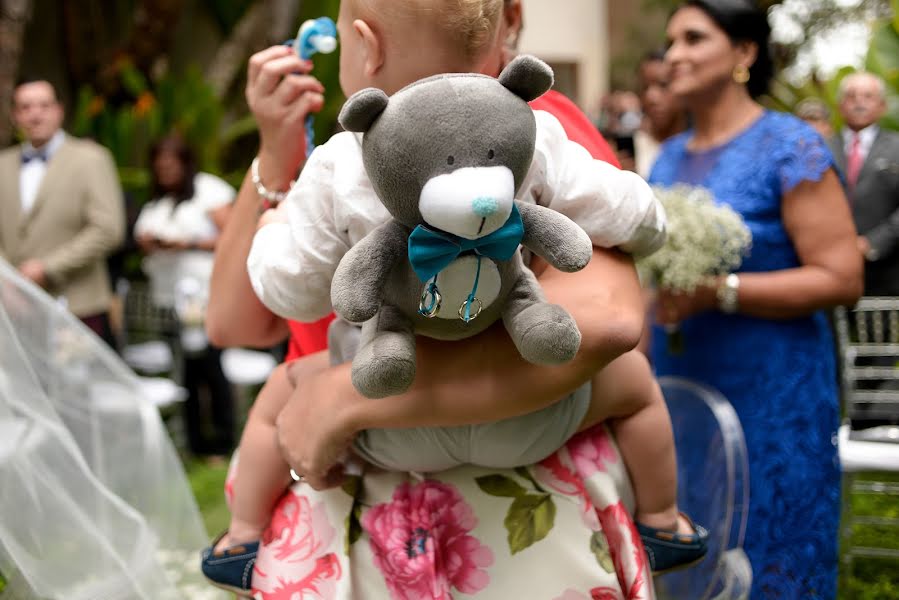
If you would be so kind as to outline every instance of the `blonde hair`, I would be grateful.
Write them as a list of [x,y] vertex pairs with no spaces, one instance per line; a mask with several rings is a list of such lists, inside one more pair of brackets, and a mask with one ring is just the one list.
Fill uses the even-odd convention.
[[475,61],[482,57],[492,46],[502,16],[505,0],[342,0],[349,1],[359,14],[376,20],[388,28],[391,21],[406,22],[427,22],[430,27],[445,36],[445,40],[453,51],[458,51],[467,61]]

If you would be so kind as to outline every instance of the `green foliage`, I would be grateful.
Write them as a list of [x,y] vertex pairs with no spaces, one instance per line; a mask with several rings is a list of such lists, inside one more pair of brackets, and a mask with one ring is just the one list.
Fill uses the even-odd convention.
[[[865,69],[879,76],[886,82],[888,110],[880,124],[890,129],[899,130],[899,16],[879,21],[873,25],[871,39],[865,62]],[[836,129],[842,127],[842,122],[838,109],[838,94],[839,86],[844,77],[856,71],[853,67],[847,66],[842,68],[829,79],[823,82],[814,77],[802,84],[794,84],[781,77],[777,78],[772,85],[771,91],[765,99],[765,104],[775,109],[793,113],[799,102],[806,98],[812,97],[821,99],[831,108],[832,123]],[[899,0],[892,0],[894,6],[899,5]]]
[[129,93],[125,98],[109,99],[98,96],[91,87],[85,86],[80,90],[71,129],[74,135],[88,137],[109,148],[116,160],[124,188],[139,200],[145,200],[149,190],[150,178],[148,160],[151,146],[159,138],[171,132],[180,132],[196,151],[200,169],[221,174],[221,157],[227,143],[233,142],[237,137],[233,129],[242,131],[247,128],[242,121],[229,128],[223,128],[223,108],[197,68],[193,67],[177,75],[168,74],[155,81],[148,81],[142,73],[132,66],[126,65],[121,69],[123,86]]

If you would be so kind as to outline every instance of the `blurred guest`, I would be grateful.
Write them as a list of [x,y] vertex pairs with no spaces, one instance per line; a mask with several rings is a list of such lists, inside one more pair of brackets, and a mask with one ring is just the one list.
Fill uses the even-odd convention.
[[640,103],[640,99],[636,93],[629,91],[618,91],[613,93],[613,138],[617,156],[622,168],[631,171],[635,171],[635,147],[634,137],[641,125],[643,117]]
[[[213,262],[213,250],[236,193],[230,185],[214,175],[198,172],[194,154],[181,137],[173,135],[162,139],[151,150],[153,199],[142,208],[134,228],[136,241],[145,255],[143,267],[149,277],[154,304],[170,312],[171,322],[178,323],[176,330],[168,333],[178,336],[184,353],[183,382],[189,393],[185,408],[186,425],[189,447],[194,455],[225,455],[234,448],[235,407],[230,384],[225,377],[220,362],[221,350],[207,343],[202,327]],[[208,418],[204,418],[204,403],[208,411]],[[203,391],[207,401],[203,403]]]
[[876,296],[899,296],[899,134],[881,129],[876,123],[886,112],[885,84],[881,79],[870,73],[856,73],[843,78],[839,94],[839,109],[846,126],[830,141],[837,162],[845,176],[846,189],[858,235],[858,245],[865,257],[865,294]]
[[[667,61],[671,66],[670,91],[685,103],[693,128],[666,141],[650,177],[652,184],[702,186],[740,214],[753,235],[751,253],[744,260],[740,272],[721,277],[687,295],[660,290],[650,355],[659,374],[687,377],[716,387],[734,405],[746,437],[751,490],[744,547],[753,569],[751,599],[774,598],[783,599],[836,598],[837,552],[841,477],[836,445],[839,413],[833,342],[824,309],[857,301],[862,289],[862,266],[848,208],[827,144],[811,127],[792,115],[767,111],[755,99],[766,92],[773,71],[766,14],[751,0],[693,0],[682,3],[667,21]],[[683,352],[670,352],[662,325],[680,324]],[[705,502],[710,490],[687,488],[684,493]],[[687,464],[688,471],[703,464]]]
[[658,50],[647,54],[641,62],[638,71],[639,95],[644,117],[641,128],[634,133],[634,149],[636,172],[644,178],[648,176],[659,152],[662,142],[687,128],[686,113],[681,103],[669,90],[670,68],[664,61],[665,51]]
[[829,139],[833,135],[833,131],[830,120],[831,118],[831,113],[829,108],[825,102],[817,98],[806,98],[797,105],[795,111],[796,116],[803,120],[810,125],[825,139]]
[[113,158],[107,150],[92,142],[67,135],[62,129],[64,111],[53,85],[48,80],[37,79],[20,82],[13,93],[13,118],[25,142],[0,153],[0,256],[16,267],[22,275],[54,296],[64,299],[68,309],[110,345],[115,347],[108,316],[111,299],[111,288],[105,260],[121,243],[124,233],[123,197]]

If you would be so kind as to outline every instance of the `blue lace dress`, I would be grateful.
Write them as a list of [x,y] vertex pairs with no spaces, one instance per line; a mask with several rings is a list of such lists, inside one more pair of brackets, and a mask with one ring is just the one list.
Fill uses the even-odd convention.
[[[712,311],[682,322],[683,353],[669,354],[663,329],[654,327],[651,356],[658,374],[686,376],[716,387],[733,403],[745,432],[749,455],[750,506],[745,548],[753,567],[752,599],[834,599],[836,594],[838,530],[840,510],[840,474],[836,444],[839,415],[833,343],[825,313],[788,320],[767,320]],[[650,177],[651,184],[665,186],[677,183],[707,187],[718,201],[729,204],[742,215],[753,235],[753,247],[740,270],[748,272],[775,271],[799,266],[798,256],[781,219],[781,198],[804,180],[819,181],[834,161],[824,141],[810,127],[790,115],[768,112],[724,145],[696,153],[686,148],[693,132],[682,133],[665,144]]]

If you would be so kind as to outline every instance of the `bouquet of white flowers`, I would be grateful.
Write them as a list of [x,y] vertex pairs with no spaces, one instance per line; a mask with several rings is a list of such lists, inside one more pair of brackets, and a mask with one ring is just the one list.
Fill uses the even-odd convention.
[[691,293],[698,286],[717,276],[732,272],[738,268],[751,245],[751,233],[739,214],[727,205],[717,204],[706,188],[676,185],[670,188],[654,187],[653,191],[665,209],[667,217],[667,238],[665,244],[656,252],[637,261],[637,265],[642,281],[647,284],[677,292]]
[[[689,293],[716,277],[736,270],[751,247],[751,233],[740,215],[729,206],[716,203],[711,193],[705,188],[681,185],[666,188],[655,186],[653,191],[664,207],[667,215],[667,240],[658,251],[637,261],[637,267],[644,285],[667,289],[674,292]],[[682,334],[677,326],[667,327],[669,351],[679,354],[683,345]]]

